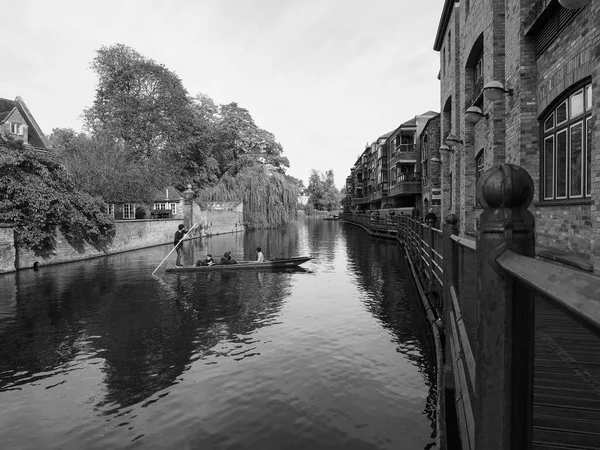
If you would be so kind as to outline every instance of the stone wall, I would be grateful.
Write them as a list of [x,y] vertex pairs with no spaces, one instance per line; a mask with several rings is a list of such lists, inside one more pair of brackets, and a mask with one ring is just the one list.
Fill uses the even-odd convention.
[[[68,244],[62,234],[57,233],[57,243],[54,255],[46,259],[36,255],[32,251],[22,248],[17,248],[12,271],[33,267],[34,262],[38,261],[42,265],[55,264],[92,258],[132,250],[171,243],[178,225],[182,221],[178,219],[165,219],[157,220],[146,219],[142,220],[116,221],[116,235],[107,253],[99,251],[88,245],[83,252],[79,252]],[[0,267],[5,265],[4,260]]]
[[[36,261],[43,265],[47,265],[82,260],[117,253],[160,245],[172,243],[177,226],[184,221],[180,219],[145,219],[141,220],[128,220],[116,221],[116,235],[107,253],[97,250],[87,245],[82,253],[71,247],[61,233],[57,233],[57,243],[54,255],[48,258],[43,258],[24,248],[15,248],[14,239],[14,228],[9,225],[0,225],[0,273],[14,272],[16,270],[31,268]],[[185,225],[189,228],[195,222],[199,226],[193,230],[188,239],[199,238],[212,235],[241,232],[245,229],[242,222],[243,213],[239,211],[201,211],[199,206],[194,200],[186,212]]]
[[238,232],[242,231],[244,227],[242,222],[243,218],[243,213],[235,211],[220,210],[212,211],[208,210],[206,213],[206,223],[204,231],[205,231],[206,235],[212,235]]
[[0,224],[0,273],[11,272],[15,270],[15,259],[16,253],[14,243],[14,228],[10,225]]

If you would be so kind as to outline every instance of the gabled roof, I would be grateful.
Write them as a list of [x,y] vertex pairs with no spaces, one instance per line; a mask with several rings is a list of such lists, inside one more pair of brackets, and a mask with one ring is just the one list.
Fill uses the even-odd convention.
[[154,200],[158,202],[166,200],[178,200],[182,198],[181,194],[178,190],[171,186],[161,190],[157,190],[153,196]]
[[416,126],[416,118],[414,117],[409,120],[401,124],[400,127]]
[[17,108],[27,123],[29,130],[29,136],[28,141],[33,147],[47,150],[50,146],[44,134],[21,97],[17,96],[15,100],[11,100],[0,98],[0,114],[7,114],[2,118],[5,119],[12,112],[14,108]]
[[0,112],[0,124],[4,123],[7,118],[18,108],[14,107],[10,110]]

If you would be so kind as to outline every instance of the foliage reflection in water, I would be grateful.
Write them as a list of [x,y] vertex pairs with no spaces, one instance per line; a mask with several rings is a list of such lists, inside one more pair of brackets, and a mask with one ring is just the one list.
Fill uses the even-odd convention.
[[170,248],[161,247],[0,277],[0,403],[0,437],[5,448],[100,448],[221,448],[280,449],[328,448],[361,449],[392,448],[421,449],[431,447],[434,403],[432,352],[424,321],[398,247],[392,243],[374,240],[358,229],[332,221],[307,220],[286,228],[215,237],[193,243],[185,250],[186,265],[211,253],[216,256],[230,249],[238,259],[253,259],[255,246],[261,246],[268,258],[314,254],[304,270],[289,272],[234,272],[149,275]]

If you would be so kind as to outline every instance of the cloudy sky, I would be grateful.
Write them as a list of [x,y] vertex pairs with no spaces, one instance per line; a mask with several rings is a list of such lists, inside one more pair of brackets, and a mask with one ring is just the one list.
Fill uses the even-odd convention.
[[98,48],[116,43],[125,44],[162,64],[179,75],[190,94],[205,93],[221,104],[235,102],[249,110],[258,125],[276,135],[291,163],[288,173],[307,182],[310,169],[334,170],[338,187],[342,187],[352,165],[366,144],[414,116],[428,110],[439,111],[439,54],[432,49],[443,0],[167,0],[73,1],[22,0],[3,5],[3,24],[0,31],[2,74],[0,78],[0,98],[22,96],[46,135],[57,127],[70,127],[81,131],[81,112],[92,104],[96,79],[89,66]]

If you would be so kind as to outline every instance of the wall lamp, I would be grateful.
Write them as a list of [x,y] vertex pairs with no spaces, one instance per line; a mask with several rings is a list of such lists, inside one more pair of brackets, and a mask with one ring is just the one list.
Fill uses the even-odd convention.
[[461,140],[456,136],[452,134],[450,134],[446,137],[445,142],[445,144],[449,147],[455,147],[456,145],[463,144],[463,141]]
[[560,5],[567,9],[577,9],[582,8],[587,5],[592,1],[590,0],[559,0]]
[[504,94],[508,94],[509,96],[513,96],[513,89],[505,89],[503,83],[496,81],[490,81],[484,86],[483,91],[484,96],[487,100],[494,101],[502,99]]
[[480,121],[481,118],[489,119],[489,114],[484,114],[480,108],[476,106],[470,106],[465,112],[465,119],[467,122],[474,123],[474,124]]

